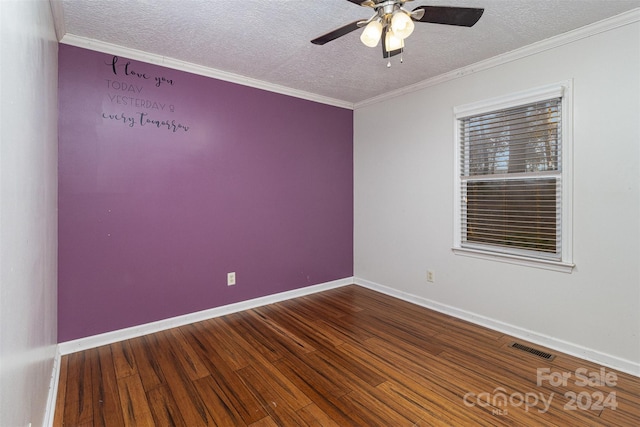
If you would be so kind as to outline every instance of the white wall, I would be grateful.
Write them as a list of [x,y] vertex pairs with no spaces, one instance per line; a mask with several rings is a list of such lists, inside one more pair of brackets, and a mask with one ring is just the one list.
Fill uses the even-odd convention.
[[[424,85],[421,90],[355,109],[355,276],[437,306],[447,306],[477,317],[479,323],[501,325],[537,340],[563,348],[640,375],[640,149],[640,29],[636,18],[628,25],[431,86]],[[574,88],[574,271],[570,274],[453,255],[453,192],[454,160],[453,107],[460,105],[558,82],[573,78]],[[426,269],[435,270],[435,283],[426,284]]]
[[57,323],[57,46],[49,1],[6,1],[0,2],[0,121],[0,386],[0,426],[43,425],[55,351]]

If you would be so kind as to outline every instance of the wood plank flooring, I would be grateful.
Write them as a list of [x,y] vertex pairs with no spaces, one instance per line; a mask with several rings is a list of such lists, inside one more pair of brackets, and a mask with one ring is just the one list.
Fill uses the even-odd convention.
[[351,285],[64,356],[62,360],[54,426],[342,426],[439,426],[443,425],[518,426],[640,426],[640,378],[517,340],[522,343],[557,355],[552,362],[507,346],[514,338],[355,285]]

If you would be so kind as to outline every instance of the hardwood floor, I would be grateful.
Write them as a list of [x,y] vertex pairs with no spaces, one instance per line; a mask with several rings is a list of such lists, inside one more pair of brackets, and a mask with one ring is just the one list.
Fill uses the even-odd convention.
[[[540,349],[557,355],[552,362],[507,346],[514,338],[355,285],[351,285],[64,356],[62,361],[54,425],[59,426],[341,426],[540,425],[585,426],[589,425],[640,426],[640,378],[546,349]],[[523,344],[541,348],[519,340]]]

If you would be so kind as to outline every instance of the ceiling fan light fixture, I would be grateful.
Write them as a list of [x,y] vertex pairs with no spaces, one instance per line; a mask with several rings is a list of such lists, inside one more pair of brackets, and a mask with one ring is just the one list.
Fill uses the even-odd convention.
[[396,36],[402,39],[406,38],[414,31],[415,25],[413,21],[409,15],[402,10],[397,10],[393,15],[391,21],[391,28]]
[[[373,9],[374,13],[369,19],[355,21],[313,39],[311,43],[318,45],[323,45],[360,28],[365,27],[360,36],[362,43],[369,47],[375,47],[382,38],[382,50],[383,58],[390,58],[399,54],[401,63],[404,49],[404,40],[411,35],[415,27],[415,22],[450,25],[462,27],[471,27],[475,25],[483,14],[484,8],[441,6],[419,6],[411,11],[404,9],[404,4],[410,0],[347,0],[352,3]],[[389,60],[387,67],[391,65]]]
[[404,48],[404,40],[396,35],[394,31],[391,29],[386,32],[385,39],[385,48],[387,52],[392,52],[392,51]]
[[360,37],[363,44],[369,47],[373,47],[377,46],[379,40],[380,40],[382,32],[382,25],[380,21],[376,19],[370,22],[365,28]]

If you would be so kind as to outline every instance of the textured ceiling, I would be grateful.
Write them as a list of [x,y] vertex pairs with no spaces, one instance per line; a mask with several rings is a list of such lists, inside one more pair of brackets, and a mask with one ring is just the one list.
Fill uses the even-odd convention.
[[422,5],[480,7],[485,9],[484,15],[473,28],[417,23],[414,33],[407,39],[402,64],[396,56],[388,69],[379,48],[366,48],[359,39],[361,29],[321,46],[310,44],[311,39],[355,20],[370,18],[373,9],[356,5],[346,0],[124,0],[51,0],[58,27],[66,37],[82,37],[179,60],[352,104],[358,103],[519,48],[640,7],[640,0],[420,0],[408,2],[405,7],[410,10]]

